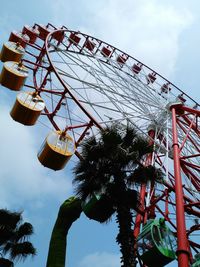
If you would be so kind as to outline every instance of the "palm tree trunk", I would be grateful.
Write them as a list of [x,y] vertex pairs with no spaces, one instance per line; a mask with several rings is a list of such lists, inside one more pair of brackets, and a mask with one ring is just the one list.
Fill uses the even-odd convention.
[[118,224],[119,228],[119,233],[117,236],[116,240],[120,247],[120,251],[122,255],[121,260],[122,266],[120,267],[134,267],[136,266],[136,262],[134,252],[134,248],[135,242],[132,229],[132,214],[129,208],[123,206],[119,206],[117,210],[116,220]]
[[52,233],[50,242],[48,255],[46,267],[65,267],[66,254],[67,240],[67,235],[70,228],[73,222],[78,219],[82,210],[81,208],[81,204],[80,200],[73,197],[67,200],[61,205]]

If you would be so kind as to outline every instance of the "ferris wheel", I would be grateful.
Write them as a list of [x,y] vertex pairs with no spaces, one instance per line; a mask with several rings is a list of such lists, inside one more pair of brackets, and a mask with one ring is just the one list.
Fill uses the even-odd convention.
[[[163,266],[176,258],[180,267],[193,266],[199,266],[199,259],[200,244],[198,238],[200,234],[200,111],[200,105],[187,94],[146,65],[128,54],[101,40],[78,31],[73,31],[64,26],[57,28],[51,24],[45,25],[36,24],[32,26],[24,26],[22,30],[18,32],[13,31],[10,35],[9,41],[4,44],[1,53],[1,60],[4,64],[1,75],[1,84],[14,91],[19,91],[10,114],[14,120],[28,126],[40,123],[51,129],[38,153],[38,159],[45,166],[54,170],[62,169],[74,154],[80,158],[79,145],[86,136],[96,134],[96,129],[102,129],[112,122],[128,123],[133,124],[140,134],[146,136],[155,148],[155,152],[147,159],[146,164],[152,164],[161,167],[166,175],[162,185],[148,184],[140,187],[140,197],[143,207],[142,212],[136,215],[134,234],[139,243],[144,242],[150,242],[153,249],[136,248],[138,256],[138,266],[155,266],[152,259],[159,256]],[[163,225],[163,218],[167,226]],[[156,221],[157,217],[162,221]]]

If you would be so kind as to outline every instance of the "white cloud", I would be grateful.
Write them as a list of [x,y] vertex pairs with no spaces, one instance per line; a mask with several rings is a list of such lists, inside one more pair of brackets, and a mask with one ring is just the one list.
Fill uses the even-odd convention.
[[120,255],[118,254],[113,254],[105,252],[97,252],[92,254],[91,254],[84,257],[81,261],[79,265],[79,267],[115,267],[119,267],[120,265]]
[[[43,167],[39,162],[37,158],[37,150],[40,148],[36,146],[37,136],[33,133],[31,129],[13,121],[10,117],[8,107],[1,105],[0,119],[2,127],[0,133],[1,146],[0,155],[0,183],[1,181],[0,193],[1,197],[0,202],[0,207],[7,207],[13,205],[20,206],[28,203],[32,206],[34,202],[36,206],[42,206],[42,201],[47,197],[62,199],[67,196],[71,190],[71,181],[65,171],[55,172]],[[32,199],[35,201],[31,203]]]
[[[192,14],[188,8],[187,3],[183,3],[176,5],[172,2],[168,1],[148,0],[135,1],[131,0],[127,0],[123,1],[119,0],[87,1],[87,6],[84,1],[75,1],[68,7],[64,8],[66,1],[60,0],[52,5],[54,15],[54,21],[59,25],[61,22],[66,24],[67,27],[72,27],[76,24],[75,30],[80,30],[84,32],[100,38],[105,41],[130,54],[140,60],[165,76],[169,77],[174,70],[179,52],[180,38],[185,29],[191,25],[194,19]],[[78,9],[75,7],[79,5]]]
[[138,1],[126,0],[122,5],[120,0],[114,1],[106,1],[106,3],[91,19],[91,27],[89,28],[95,35],[96,31],[100,37],[107,41],[112,43],[118,47],[134,56],[162,74],[169,76],[174,69],[179,51],[179,39],[181,34],[192,22],[193,18],[190,12],[182,6],[178,10],[172,5],[154,0],[147,0]]

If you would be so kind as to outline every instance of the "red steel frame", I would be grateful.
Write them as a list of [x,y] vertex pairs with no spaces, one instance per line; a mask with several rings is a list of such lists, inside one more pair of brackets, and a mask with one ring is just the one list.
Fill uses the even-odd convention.
[[[153,200],[150,206],[145,210],[143,215],[139,214],[136,216],[134,233],[135,239],[139,235],[141,223],[145,223],[147,214],[150,210],[155,208],[158,209],[165,219],[176,229],[177,233],[177,247],[178,267],[189,267],[191,260],[191,252],[188,246],[190,246],[197,252],[196,248],[200,248],[200,245],[192,241],[188,241],[188,236],[194,231],[200,229],[200,226],[192,226],[190,229],[186,230],[185,216],[185,212],[195,215],[200,218],[200,212],[199,212],[191,207],[200,207],[200,201],[195,202],[184,195],[183,189],[183,185],[181,175],[181,168],[185,174],[189,176],[195,188],[199,191],[200,187],[200,179],[188,168],[188,166],[199,171],[200,171],[200,166],[185,161],[186,157],[185,156],[181,157],[181,151],[185,143],[186,139],[192,140],[190,134],[190,130],[193,129],[196,134],[200,136],[200,132],[197,125],[184,113],[189,111],[189,114],[194,116],[193,120],[197,121],[200,116],[200,111],[186,107],[186,106],[178,104],[178,105],[175,104],[170,107],[172,115],[172,122],[173,144],[172,143],[173,151],[174,173],[174,179],[175,183],[173,189],[170,185],[166,183],[166,189],[163,193],[159,198]],[[176,226],[171,222],[168,217],[168,203],[167,196],[170,191],[174,191],[176,196]],[[179,142],[177,130],[177,126],[180,126],[185,133],[185,138],[182,144]],[[166,196],[166,209],[164,213],[157,204],[161,200],[165,198]],[[140,196],[142,203],[144,203],[146,191],[145,185],[141,187]],[[188,158],[195,157],[199,157],[199,154],[187,156]],[[153,132],[151,132],[149,137],[154,138]],[[182,125],[182,117],[186,123]],[[200,150],[200,147],[195,147],[199,150]],[[147,158],[147,165],[149,161]],[[184,128],[185,125],[188,128]],[[189,204],[184,204],[187,202]]]
[[178,140],[177,127],[176,108],[172,106],[171,110],[172,114],[172,123],[173,141],[174,163],[175,188],[176,196],[176,211],[177,233],[177,238],[178,246],[177,250],[178,262],[179,267],[188,267],[189,265],[189,254],[190,256],[188,249],[188,241],[186,233],[185,214],[184,209],[182,181],[181,177],[180,158],[179,144]]
[[[171,106],[172,122],[173,146],[174,175],[169,173],[169,182],[165,182],[166,188],[159,197],[153,196],[149,208],[144,206],[146,194],[146,185],[141,186],[140,197],[143,207],[143,213],[136,215],[134,234],[136,239],[139,234],[141,225],[150,217],[154,216],[156,208],[171,225],[177,233],[178,246],[177,251],[178,263],[179,267],[188,267],[191,260],[191,255],[190,246],[197,252],[200,248],[200,245],[194,242],[189,240],[189,236],[193,231],[200,230],[200,225],[190,227],[186,230],[185,213],[194,215],[200,219],[200,202],[194,202],[189,196],[184,194],[181,174],[181,170],[189,177],[196,190],[200,191],[200,178],[195,174],[194,170],[200,172],[200,167],[187,161],[190,158],[200,157],[200,149],[191,135],[191,130],[200,138],[200,130],[198,127],[198,120],[200,116],[200,111],[194,108],[190,108],[179,103]],[[178,90],[182,96],[184,96],[191,100],[197,108],[199,104],[173,84],[144,64],[136,59],[124,53],[120,50],[100,40],[88,35],[83,34],[79,32],[69,30],[64,26],[58,29],[51,24],[44,26],[49,32],[44,40],[43,46],[26,42],[26,44],[39,51],[39,55],[26,51],[31,56],[35,58],[35,62],[23,59],[24,64],[33,71],[33,85],[25,85],[35,90],[40,94],[42,92],[60,94],[60,100],[52,112],[49,112],[46,108],[44,115],[46,115],[56,130],[60,129],[53,118],[59,110],[63,99],[67,93],[88,118],[88,122],[84,124],[67,126],[65,130],[80,128],[83,129],[82,133],[76,141],[77,146],[87,133],[90,128],[94,126],[102,130],[102,126],[99,123],[82,105],[63,81],[53,63],[49,51],[49,40],[54,36],[58,42],[57,46],[63,41],[65,32],[68,32],[86,40],[77,53],[82,53],[85,47],[91,51],[95,49],[94,54],[98,53],[100,47],[105,54],[103,59],[112,57],[116,51],[118,52],[117,62],[121,64],[121,69],[126,61],[131,59],[134,63],[133,70],[138,66],[136,76],[144,66],[148,72],[148,84],[154,82],[157,77],[160,77],[164,82],[165,89],[172,87]],[[56,76],[63,88],[63,92],[54,92],[44,88],[51,72],[54,72]],[[185,144],[186,140],[190,140],[199,152],[195,155],[181,156],[181,151]],[[176,226],[169,218],[169,205],[176,206]],[[39,68],[43,68],[46,73],[39,85],[37,82],[37,72]],[[176,127],[180,127],[185,134],[185,138],[182,144],[180,144]],[[42,59],[45,54],[48,58],[49,66],[42,65]],[[175,204],[169,198],[170,192],[175,192],[176,198]],[[154,142],[155,133],[152,129],[149,133],[151,143]],[[165,211],[162,211],[158,204],[162,200],[165,204]],[[151,154],[147,159],[146,164],[151,164]],[[157,163],[161,165],[162,159],[158,156]],[[73,43],[72,41],[66,48],[68,50]],[[33,28],[40,27],[36,23]],[[151,190],[155,190],[153,184]],[[76,156],[80,156],[78,152]]]

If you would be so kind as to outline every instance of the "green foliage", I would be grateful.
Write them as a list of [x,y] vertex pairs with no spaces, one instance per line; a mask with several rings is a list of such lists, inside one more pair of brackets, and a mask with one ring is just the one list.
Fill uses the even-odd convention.
[[23,260],[29,255],[35,255],[36,251],[32,244],[26,240],[29,236],[33,234],[33,227],[30,223],[24,222],[26,223],[22,223],[22,214],[19,212],[12,212],[8,210],[4,209],[0,209],[0,250],[2,255],[4,256],[8,255],[9,259],[10,260],[3,258],[0,259],[0,263],[3,262],[1,266],[13,266],[11,264],[13,260]]
[[130,183],[145,184],[149,181],[154,181],[160,183],[162,183],[163,179],[163,174],[162,170],[158,169],[151,165],[144,168],[143,166],[139,166],[135,169],[133,173],[130,174],[127,180]]
[[4,258],[0,258],[0,266],[3,267],[13,267],[14,266],[12,261],[9,260]]
[[[100,195],[100,199],[96,202],[95,207],[89,204],[85,205],[88,217],[96,220],[102,223],[110,219],[114,212],[116,212],[116,218],[119,228],[119,233],[116,240],[120,247],[122,258],[123,267],[131,267],[135,266],[134,251],[134,239],[132,231],[132,226],[133,210],[139,211],[140,205],[139,193],[134,188],[135,185],[145,183],[148,181],[158,182],[162,181],[162,171],[152,166],[145,166],[144,162],[149,153],[153,153],[153,148],[146,139],[138,135],[135,129],[129,125],[125,126],[120,124],[112,124],[98,133],[97,137],[93,136],[84,141],[81,146],[82,150],[81,154],[82,158],[74,168],[74,172],[75,176],[73,181],[76,193],[83,203],[87,203],[88,199],[93,201],[94,196]],[[87,208],[91,206],[91,211]]]
[[[87,139],[81,146],[82,150],[81,154],[82,158],[75,167],[74,170],[75,177],[73,181],[75,186],[76,193],[84,202],[88,197],[92,197],[94,193],[104,193],[113,199],[113,205],[117,204],[118,200],[121,202],[125,199],[127,199],[126,194],[127,195],[136,183],[145,183],[148,181],[161,181],[162,176],[162,172],[153,166],[144,166],[143,162],[146,156],[153,151],[153,147],[149,145],[147,140],[137,135],[135,129],[129,126],[124,126],[120,124],[114,124],[99,132],[99,139],[94,136]],[[122,183],[124,186],[122,189]]]
[[4,209],[0,209],[0,225],[2,226],[6,226],[4,225],[11,227],[9,228],[15,229],[18,223],[22,220],[21,213],[15,212],[11,212],[8,210]]

